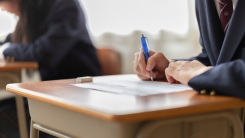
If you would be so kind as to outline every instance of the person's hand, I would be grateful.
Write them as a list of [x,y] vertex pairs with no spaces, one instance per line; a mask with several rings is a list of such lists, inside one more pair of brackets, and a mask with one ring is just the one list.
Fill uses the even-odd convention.
[[189,80],[196,76],[197,76],[207,71],[213,67],[207,67],[200,62],[196,60],[192,61],[181,61],[171,62],[168,67],[165,71],[168,82],[171,84],[176,82],[176,80],[186,85],[188,85]]
[[153,78],[157,79],[161,79],[165,78],[165,68],[167,68],[169,64],[169,62],[166,57],[165,57],[163,53],[150,51],[149,53],[150,55],[150,59],[149,57],[148,61],[146,65],[143,49],[141,48],[140,52],[135,53],[134,67],[134,71],[141,80],[149,80],[151,76],[150,71],[153,70]]

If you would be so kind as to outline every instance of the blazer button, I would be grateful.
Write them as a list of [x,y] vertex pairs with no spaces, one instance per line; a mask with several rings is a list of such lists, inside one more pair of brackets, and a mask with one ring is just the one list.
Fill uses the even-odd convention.
[[199,92],[202,94],[206,94],[207,93],[205,89],[204,89]]
[[216,93],[213,89],[210,94],[212,96],[216,95]]
[[14,62],[15,60],[14,56],[13,58],[12,56],[10,59],[10,62]]
[[8,55],[5,59],[6,62],[9,62],[10,61],[10,57]]

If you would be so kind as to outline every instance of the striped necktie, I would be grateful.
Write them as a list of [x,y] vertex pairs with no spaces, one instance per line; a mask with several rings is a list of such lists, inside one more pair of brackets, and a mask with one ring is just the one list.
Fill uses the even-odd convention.
[[219,11],[220,16],[221,24],[224,31],[224,33],[226,33],[228,29],[230,22],[231,17],[233,12],[233,5],[232,0],[217,0],[219,1],[220,13]]

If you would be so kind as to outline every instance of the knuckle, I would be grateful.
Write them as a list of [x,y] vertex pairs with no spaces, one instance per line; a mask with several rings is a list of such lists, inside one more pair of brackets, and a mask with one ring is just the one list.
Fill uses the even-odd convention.
[[169,65],[169,67],[173,67],[175,63],[176,62],[170,62]]
[[165,71],[166,74],[170,73],[169,72],[169,68],[166,68]]
[[187,64],[191,62],[190,61],[184,61],[183,64]]
[[133,55],[136,57],[138,57],[139,53],[140,52],[137,52]]
[[138,73],[139,74],[135,74],[142,80],[146,80],[147,78]]
[[136,67],[136,72],[139,72],[140,74],[141,71],[139,67]]
[[138,73],[136,74],[141,80],[142,76],[142,75]]
[[163,53],[159,52],[157,52],[155,53],[156,57],[158,57],[162,58],[163,57]]
[[137,74],[142,74],[136,69],[133,71]]
[[160,52],[156,52],[157,55],[162,55],[164,54]]

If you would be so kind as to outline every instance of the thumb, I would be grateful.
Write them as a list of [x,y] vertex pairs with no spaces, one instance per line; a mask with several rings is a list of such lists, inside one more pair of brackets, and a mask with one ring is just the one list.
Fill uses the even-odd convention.
[[146,69],[147,71],[151,71],[156,65],[157,63],[162,61],[165,59],[163,58],[164,56],[161,52],[157,52],[151,56],[148,60]]

